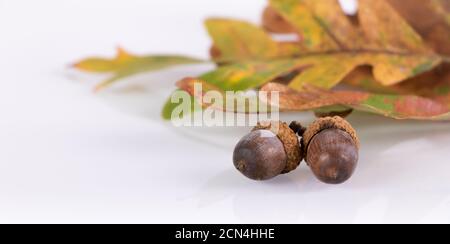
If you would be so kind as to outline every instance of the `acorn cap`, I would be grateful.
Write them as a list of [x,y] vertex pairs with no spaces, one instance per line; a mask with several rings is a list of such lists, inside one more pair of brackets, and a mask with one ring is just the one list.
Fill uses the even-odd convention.
[[336,111],[314,111],[315,116],[318,118],[333,117],[338,116],[342,118],[345,118],[349,116],[353,111],[353,109],[344,109],[346,110]]
[[303,155],[299,139],[297,135],[286,123],[279,121],[270,121],[268,122],[260,122],[254,127],[253,131],[258,130],[269,130],[276,134],[277,136],[283,144],[287,157],[286,166],[282,173],[282,175],[296,169],[300,163],[303,159]]
[[331,129],[338,129],[347,132],[353,139],[358,150],[360,146],[360,142],[358,138],[355,130],[346,120],[338,116],[333,117],[327,117],[318,119],[312,124],[308,128],[303,135],[303,144],[306,149],[313,138],[313,137],[319,133],[324,130]]

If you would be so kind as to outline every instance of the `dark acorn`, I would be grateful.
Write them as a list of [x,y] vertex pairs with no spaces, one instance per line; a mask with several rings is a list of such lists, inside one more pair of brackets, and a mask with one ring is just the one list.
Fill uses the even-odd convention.
[[310,167],[317,178],[323,182],[330,184],[340,184],[348,180],[353,174],[357,165],[359,154],[359,141],[354,130],[349,123],[340,117],[328,117],[319,119],[312,124],[306,131],[303,136],[303,142],[306,154],[305,158],[307,163]]
[[295,169],[303,159],[300,145],[298,137],[294,131],[285,123],[281,122],[267,122],[260,123],[248,134],[241,139],[234,149],[233,160],[235,166],[242,174],[251,179],[256,180],[269,180],[281,174],[287,173]]

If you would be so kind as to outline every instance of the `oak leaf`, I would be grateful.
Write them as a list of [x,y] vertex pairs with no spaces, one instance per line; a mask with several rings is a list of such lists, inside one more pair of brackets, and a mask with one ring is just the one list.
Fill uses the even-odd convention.
[[[283,84],[270,82],[261,87],[260,91],[279,91],[279,99],[274,103],[270,96],[266,97],[259,97],[258,103],[265,104],[261,107],[271,107],[283,112],[294,112],[318,109],[328,110],[327,112],[338,110],[345,113],[354,110],[362,111],[398,119],[435,120],[450,120],[450,109],[442,103],[435,100],[413,95],[380,94],[367,92],[345,90],[333,91],[310,86],[306,86],[301,91],[295,90]],[[247,103],[236,103],[232,100],[230,105],[225,98],[225,91],[219,87],[198,79],[192,78],[187,78],[178,82],[177,85],[180,89],[186,91],[198,101],[201,106],[230,112],[251,113],[258,113],[257,107],[249,107]],[[222,96],[223,100],[209,102],[204,99],[208,91],[219,92]],[[203,90],[202,94],[196,94],[194,88],[195,84],[202,84]],[[236,95],[242,100],[252,98],[244,94]]]
[[97,73],[112,73],[111,77],[97,85],[95,89],[98,90],[102,89],[121,79],[138,74],[166,68],[173,66],[187,64],[200,63],[205,61],[193,58],[181,56],[139,56],[133,55],[127,52],[122,48],[118,48],[116,57],[112,59],[94,57],[85,59],[74,64],[73,67],[83,71]]
[[[256,89],[283,91],[281,110],[296,111],[338,108],[359,110],[399,119],[420,119],[447,120],[450,104],[450,77],[448,70],[450,59],[444,55],[449,55],[449,0],[433,0],[427,1],[407,0],[415,5],[405,7],[404,0],[360,0],[357,16],[347,16],[342,10],[337,0],[269,0],[269,5],[263,15],[263,28],[247,22],[236,20],[215,18],[207,20],[205,25],[213,41],[211,52],[212,60],[218,64],[218,68],[194,79],[184,79],[177,84],[179,88],[188,92],[193,82],[200,82],[210,89],[216,89],[220,92]],[[75,66],[86,71],[111,72],[115,76],[99,85],[100,89],[119,79],[139,73],[179,64],[203,62],[197,59],[182,57],[138,57],[126,54],[122,59],[120,53],[115,60],[89,59],[79,63]],[[361,91],[347,90],[333,91],[334,88],[342,83],[356,87]],[[295,38],[288,41],[279,40],[273,33],[291,33]],[[164,112],[166,119],[174,105],[167,103]],[[424,16],[430,16],[434,21],[422,23]]]

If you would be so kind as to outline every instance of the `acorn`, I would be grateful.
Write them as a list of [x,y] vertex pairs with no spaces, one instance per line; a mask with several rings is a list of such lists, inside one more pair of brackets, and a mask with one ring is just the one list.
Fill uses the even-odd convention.
[[269,180],[281,174],[287,173],[297,168],[300,163],[303,159],[302,149],[297,135],[286,123],[278,121],[266,122],[258,123],[256,127],[239,141],[234,150],[233,157],[234,166],[244,175],[249,178],[255,180]]
[[320,118],[310,125],[303,135],[302,143],[305,149],[305,158],[307,163],[310,167],[317,178],[324,183],[333,184],[341,184],[348,180],[353,174],[356,168],[359,156],[359,141],[356,132],[348,122],[339,116],[332,117]]

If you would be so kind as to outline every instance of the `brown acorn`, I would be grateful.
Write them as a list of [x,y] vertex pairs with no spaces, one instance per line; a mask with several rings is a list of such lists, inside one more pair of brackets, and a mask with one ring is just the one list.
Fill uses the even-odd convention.
[[356,168],[359,156],[359,140],[354,129],[347,121],[340,117],[331,117],[321,118],[317,120],[307,129],[303,135],[303,143],[305,150],[305,158],[307,163],[310,167],[317,178],[322,181],[329,184],[339,184],[348,180],[353,174]]
[[242,174],[251,179],[256,180],[267,180],[275,177],[281,174],[287,173],[297,168],[303,158],[298,136],[286,123],[280,122],[264,122],[258,124],[253,130],[239,141],[234,150],[233,157],[233,161],[235,166]]

